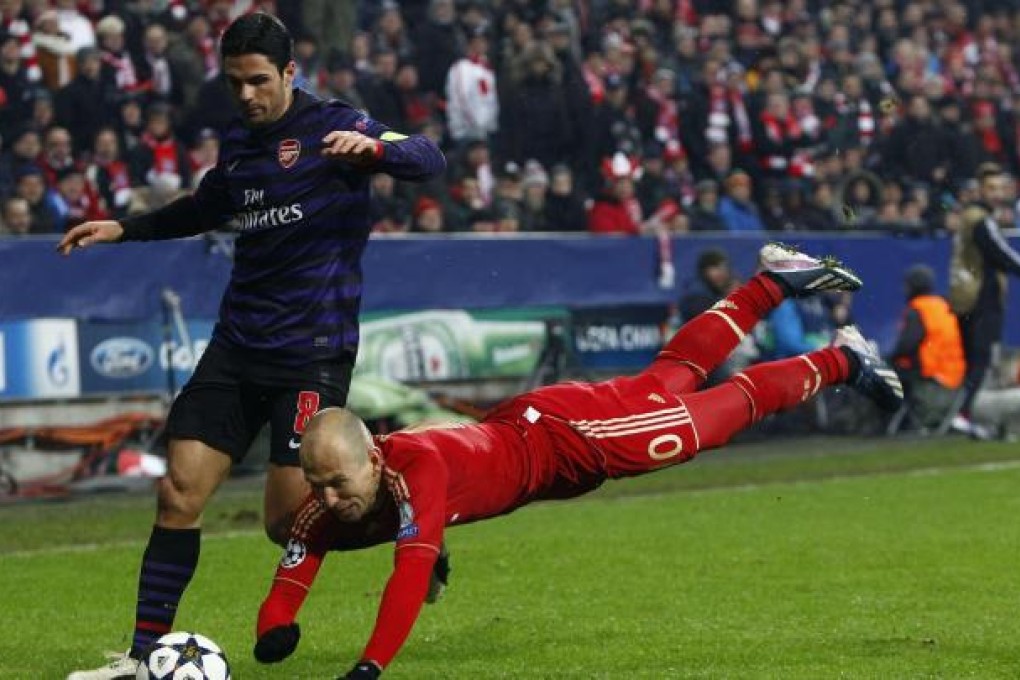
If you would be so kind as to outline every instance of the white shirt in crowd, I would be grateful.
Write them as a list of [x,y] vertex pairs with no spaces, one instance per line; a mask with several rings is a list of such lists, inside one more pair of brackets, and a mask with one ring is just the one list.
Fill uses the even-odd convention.
[[463,58],[456,62],[448,73],[446,84],[448,126],[451,138],[457,141],[484,140],[498,129],[499,106],[494,72],[488,66],[469,59]]

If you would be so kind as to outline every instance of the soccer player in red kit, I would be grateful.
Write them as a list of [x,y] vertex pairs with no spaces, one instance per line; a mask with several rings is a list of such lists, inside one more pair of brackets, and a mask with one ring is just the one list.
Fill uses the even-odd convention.
[[322,410],[310,421],[300,450],[301,466],[314,491],[300,510],[270,592],[259,612],[255,656],[262,662],[280,661],[295,649],[300,633],[294,620],[326,552],[396,539],[395,569],[385,588],[373,634],[358,663],[345,678],[375,678],[388,666],[411,631],[429,589],[430,575],[440,551],[445,528],[505,514],[534,501],[570,498],[594,490],[607,479],[633,476],[687,461],[699,452],[722,446],[736,433],[770,413],[799,404],[827,386],[848,383],[891,410],[899,407],[903,391],[896,376],[854,327],[841,328],[833,346],[790,359],[752,366],[713,388],[696,390],[753,326],[788,296],[800,296],[823,290],[857,290],[861,281],[833,259],[817,259],[774,243],[762,248],[763,272],[678,330],[649,367],[640,374],[597,383],[564,383],[534,390],[500,404],[476,425],[399,432],[373,438],[358,417],[340,407]]

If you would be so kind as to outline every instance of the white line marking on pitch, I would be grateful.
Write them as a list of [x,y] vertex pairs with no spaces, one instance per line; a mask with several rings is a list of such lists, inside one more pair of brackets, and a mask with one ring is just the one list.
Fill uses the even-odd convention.
[[[0,561],[9,558],[20,558],[44,555],[82,553],[90,552],[107,549],[115,549],[143,545],[143,539],[124,540],[102,543],[90,543],[21,550],[0,554]],[[264,530],[254,530],[235,531],[212,533],[202,537],[203,542],[212,540],[231,539],[262,535]]]

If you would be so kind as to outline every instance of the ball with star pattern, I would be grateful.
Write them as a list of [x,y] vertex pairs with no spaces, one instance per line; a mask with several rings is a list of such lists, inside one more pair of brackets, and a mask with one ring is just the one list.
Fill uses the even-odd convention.
[[200,634],[188,632],[172,632],[158,639],[145,655],[137,671],[136,680],[231,680],[231,675],[229,665],[225,655],[220,647],[210,639]]

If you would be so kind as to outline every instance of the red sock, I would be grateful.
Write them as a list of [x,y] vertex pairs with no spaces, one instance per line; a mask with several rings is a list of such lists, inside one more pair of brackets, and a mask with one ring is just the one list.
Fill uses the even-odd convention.
[[322,563],[333,537],[335,520],[330,512],[310,494],[298,510],[285,555],[277,568],[270,591],[260,608],[257,625],[258,638],[272,628],[293,623],[304,601]]
[[[658,375],[673,394],[683,394],[689,392],[712,371],[724,362],[751,329],[785,299],[783,291],[777,282],[762,274],[757,274],[710,309],[685,323],[665,346],[648,370]],[[676,371],[678,364],[687,367],[688,371]],[[698,379],[693,381],[689,372],[694,371]]]
[[752,422],[758,421],[766,415],[795,406],[813,396],[823,387],[845,382],[849,376],[850,366],[846,356],[839,348],[827,348],[785,360],[754,365],[734,376],[731,380],[742,389],[750,402]]
[[684,396],[683,400],[696,426],[700,451],[717,448],[727,443],[734,435],[768,414],[797,405],[816,393],[823,387],[846,381],[849,370],[849,363],[844,353],[837,349],[828,348],[798,357],[752,366],[716,387]]

